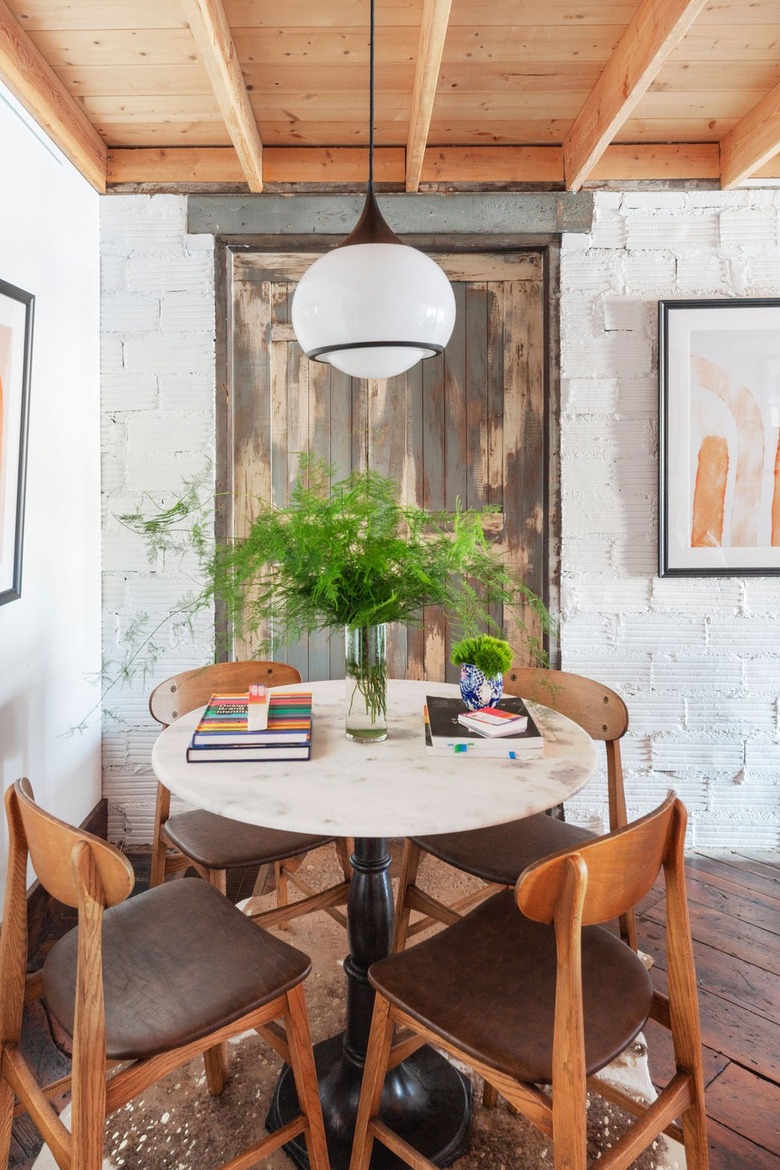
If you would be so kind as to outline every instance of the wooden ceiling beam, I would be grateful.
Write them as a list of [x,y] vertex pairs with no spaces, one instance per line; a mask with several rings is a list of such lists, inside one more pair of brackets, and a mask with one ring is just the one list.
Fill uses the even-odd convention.
[[780,151],[780,83],[750,110],[724,137],[720,144],[720,178],[722,188],[732,188],[749,178]]
[[406,191],[418,191],[440,71],[444,46],[449,20],[452,0],[424,0],[423,14],[420,32],[406,152]]
[[[421,175],[421,184],[473,185],[485,189],[511,183],[558,187],[563,184],[563,158],[560,146],[515,147],[428,147]],[[235,187],[247,181],[233,147],[111,148],[108,154],[108,181],[111,186],[129,184],[161,187],[222,185]],[[590,177],[595,181],[689,180],[717,180],[719,176],[719,155],[717,143],[705,144],[615,145],[608,147]],[[265,147],[264,152],[265,184],[314,185],[321,188],[335,185],[363,187],[367,166],[366,148],[338,147]],[[399,186],[405,179],[405,150],[401,147],[382,147],[375,150],[374,166],[376,182]]]
[[590,175],[597,162],[657,75],[670,54],[676,49],[708,0],[643,0],[608,61],[598,81],[586,100],[563,144],[565,180],[567,189],[578,190]]
[[[80,106],[56,75],[23,28],[18,23],[4,1],[0,0],[0,76],[13,94],[92,186],[101,194],[106,188],[106,146]],[[6,158],[5,169],[11,165]]]
[[263,187],[263,148],[226,15],[221,0],[182,0],[184,10],[223,119],[228,131],[250,191],[261,192]]
[[[245,182],[244,172],[233,147],[197,147],[193,148],[111,148],[108,155],[108,180],[110,184],[153,184],[161,186],[183,184],[222,184],[235,186]],[[366,148],[334,147],[327,148],[267,147],[263,150],[265,183],[354,184],[356,188],[365,184],[368,153]],[[401,184],[404,178],[404,148],[376,148],[374,158],[375,180],[379,183]]]
[[705,143],[675,144],[639,144],[630,145],[616,144],[609,146],[594,167],[590,175],[592,181],[632,182],[646,180],[717,180],[719,176],[719,155],[717,143]]

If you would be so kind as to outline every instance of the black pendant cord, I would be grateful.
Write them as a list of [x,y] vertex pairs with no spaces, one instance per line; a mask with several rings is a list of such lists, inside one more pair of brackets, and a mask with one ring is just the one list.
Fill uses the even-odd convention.
[[[374,132],[375,110],[375,0],[370,0],[369,84],[369,135],[368,144],[369,154],[368,179],[364,207],[353,231],[337,247],[369,243],[384,243],[401,245],[403,241],[395,234],[386,222],[376,201],[374,189]],[[316,354],[308,352],[310,358],[322,353],[344,348],[343,344],[319,349]]]
[[373,163],[374,149],[375,87],[375,0],[370,0],[370,30],[369,53],[369,152],[368,185],[369,191],[373,191]]

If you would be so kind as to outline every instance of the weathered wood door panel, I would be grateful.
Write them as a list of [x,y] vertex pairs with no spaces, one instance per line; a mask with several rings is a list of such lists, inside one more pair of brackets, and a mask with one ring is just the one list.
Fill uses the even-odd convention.
[[[233,536],[242,537],[258,497],[286,503],[301,451],[309,449],[334,465],[337,478],[366,465],[398,481],[404,499],[435,510],[490,505],[501,509],[501,516],[487,520],[486,529],[528,585],[546,597],[549,569],[545,519],[547,412],[545,389],[544,272],[541,251],[494,254],[446,254],[435,257],[453,282],[457,307],[456,329],[445,353],[394,379],[360,382],[326,365],[307,361],[297,345],[289,319],[294,284],[315,257],[304,253],[240,253],[234,256],[229,286],[231,325],[228,347],[228,438],[223,481],[233,493],[232,515],[226,521]],[[422,628],[394,627],[390,632],[390,672],[396,677],[455,677],[448,663],[450,636],[441,613],[429,607]],[[341,676],[344,669],[343,635],[318,634],[294,646],[278,646],[276,651],[309,679]],[[527,658],[527,644],[507,615],[508,634],[520,662]],[[251,653],[251,646],[236,645],[237,657]]]

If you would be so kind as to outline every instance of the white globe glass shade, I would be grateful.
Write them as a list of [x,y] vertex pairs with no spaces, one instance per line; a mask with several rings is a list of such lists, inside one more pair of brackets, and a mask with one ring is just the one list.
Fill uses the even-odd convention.
[[[297,338],[306,355],[328,362],[354,378],[386,378],[402,373],[422,358],[433,355],[447,344],[455,323],[455,301],[451,284],[440,267],[421,251],[404,244],[372,243],[341,246],[319,258],[302,276],[292,300],[292,324]],[[377,343],[350,349],[357,343]],[[339,347],[319,354],[323,347]],[[382,342],[405,343],[402,347]]]

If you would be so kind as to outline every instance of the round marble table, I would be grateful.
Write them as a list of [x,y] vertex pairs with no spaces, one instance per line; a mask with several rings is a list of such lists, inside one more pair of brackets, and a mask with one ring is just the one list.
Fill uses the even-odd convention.
[[[531,761],[479,758],[463,754],[442,757],[425,755],[422,714],[425,695],[458,695],[458,687],[442,683],[390,680],[388,684],[388,739],[375,745],[348,741],[344,735],[345,682],[340,680],[297,684],[296,689],[313,691],[312,760],[268,763],[188,764],[184,755],[201,710],[184,715],[160,735],[151,754],[155,775],[176,795],[197,806],[228,817],[280,829],[356,838],[348,913],[346,1032],[317,1045],[316,1058],[332,1170],[347,1170],[374,998],[366,973],[371,964],[389,953],[392,940],[393,914],[388,838],[467,830],[522,818],[562,803],[585,785],[596,769],[596,745],[578,725],[551,710],[528,703],[545,737],[544,757]],[[447,1060],[425,1047],[393,1069],[384,1089],[382,1112],[389,1124],[438,1165],[448,1165],[469,1148],[470,1084]],[[279,1128],[298,1111],[291,1077],[287,1068],[280,1078],[268,1120],[269,1129]],[[404,1164],[377,1142],[371,1170],[391,1170]],[[299,1166],[308,1167],[305,1143],[300,1138],[284,1148]]]

